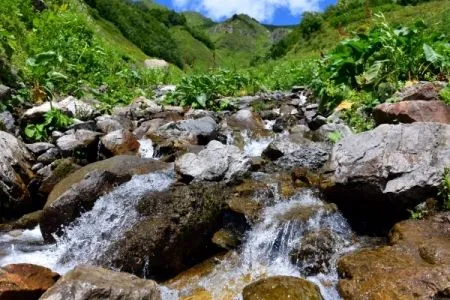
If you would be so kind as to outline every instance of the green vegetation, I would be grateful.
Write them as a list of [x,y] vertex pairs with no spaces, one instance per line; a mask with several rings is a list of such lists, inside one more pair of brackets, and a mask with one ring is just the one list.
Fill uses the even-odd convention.
[[183,106],[190,106],[194,108],[203,108],[215,110],[223,110],[233,108],[233,103],[232,99],[224,99],[224,97],[230,97],[254,93],[261,88],[259,82],[254,79],[251,75],[247,73],[233,72],[225,70],[221,70],[214,73],[188,76],[182,79],[175,92],[168,96],[168,103]]
[[49,135],[52,131],[57,130],[64,130],[73,123],[72,119],[57,109],[52,109],[45,114],[45,120],[43,123],[35,124],[28,124],[25,129],[24,132],[27,138],[34,142],[37,141],[43,141],[49,139]]
[[450,168],[445,168],[443,173],[439,190],[439,197],[440,197],[442,201],[442,205],[443,209],[448,210],[450,210]]

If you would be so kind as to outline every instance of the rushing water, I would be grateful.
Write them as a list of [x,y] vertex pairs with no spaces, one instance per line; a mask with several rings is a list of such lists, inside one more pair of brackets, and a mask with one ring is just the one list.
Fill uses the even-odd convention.
[[[329,267],[327,273],[321,273],[306,278],[319,286],[324,299],[340,299],[339,295],[335,287],[338,277],[336,270],[337,259],[344,253],[356,248],[353,234],[344,217],[336,211],[330,210],[329,206],[323,202],[309,189],[298,193],[289,199],[266,208],[261,217],[261,221],[255,225],[248,233],[242,249],[225,258],[210,274],[200,280],[196,286],[188,286],[178,294],[187,295],[197,289],[205,290],[211,294],[214,299],[221,299],[226,295],[235,295],[233,299],[240,299],[240,292],[250,282],[262,277],[283,275],[301,277],[304,273],[302,268],[291,263],[290,252],[300,246],[306,233],[328,230],[331,234],[334,242],[333,253],[329,261]],[[304,219],[301,212],[308,212],[309,219]],[[165,299],[170,299],[173,295],[168,294]]]
[[157,172],[144,175],[134,176],[132,180],[118,187],[110,193],[99,198],[92,210],[84,214],[64,230],[64,234],[58,238],[56,244],[47,246],[44,245],[38,228],[31,231],[26,231],[15,237],[11,234],[0,236],[0,252],[0,265],[15,263],[31,263],[45,266],[63,274],[79,264],[88,264],[93,262],[101,256],[112,242],[116,240],[137,221],[138,216],[135,207],[142,196],[151,191],[161,191],[169,187],[174,180],[174,175],[172,171]]
[[[330,205],[325,203],[311,190],[303,190],[288,199],[282,198],[275,183],[273,187],[273,196],[269,201],[266,194],[255,193],[254,198],[266,207],[259,220],[246,235],[243,245],[237,250],[224,258],[209,274],[199,278],[194,285],[186,286],[178,290],[162,287],[163,299],[172,300],[182,296],[190,295],[193,291],[199,289],[207,291],[215,299],[223,299],[225,294],[227,299],[240,299],[242,289],[249,283],[263,277],[282,275],[305,277],[319,286],[325,299],[340,299],[335,287],[338,280],[335,263],[342,254],[358,247],[351,230],[344,217]],[[161,191],[169,187],[175,180],[174,171],[170,170],[143,175],[134,176],[132,180],[120,186],[98,200],[92,210],[84,214],[64,230],[64,234],[57,239],[57,243],[53,245],[44,245],[39,228],[33,230],[19,231],[0,236],[0,266],[12,263],[31,263],[46,266],[62,274],[80,264],[92,264],[105,253],[112,241],[119,239],[138,219],[135,207],[140,198],[150,191]],[[311,233],[319,233],[324,230],[330,233],[333,241],[332,255],[328,258],[327,267],[309,278],[306,271],[310,262],[295,265],[291,260],[291,252],[305,243],[305,236]],[[243,152],[248,156],[260,156],[274,137],[251,138],[248,132],[241,132],[244,145]],[[140,150],[141,157],[155,157],[151,140],[142,140]],[[227,143],[233,143],[231,135]]]

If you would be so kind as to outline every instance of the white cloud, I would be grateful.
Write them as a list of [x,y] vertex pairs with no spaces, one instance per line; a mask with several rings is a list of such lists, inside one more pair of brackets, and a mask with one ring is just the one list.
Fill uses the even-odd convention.
[[202,12],[213,19],[218,20],[225,17],[229,17],[237,13],[246,14],[260,21],[267,22],[272,21],[276,10],[280,8],[285,8],[289,9],[290,13],[295,16],[300,16],[305,11],[317,11],[319,8],[319,0],[172,0],[173,4],[179,9],[186,10],[193,10]]

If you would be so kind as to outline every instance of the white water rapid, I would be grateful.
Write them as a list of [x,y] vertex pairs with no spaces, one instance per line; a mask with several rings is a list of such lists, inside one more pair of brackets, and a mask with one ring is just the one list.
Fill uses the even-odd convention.
[[333,254],[328,262],[329,266],[326,273],[321,273],[306,278],[318,285],[325,300],[341,299],[335,287],[338,280],[336,264],[339,257],[346,252],[356,249],[357,245],[354,240],[354,236],[347,222],[343,216],[321,200],[310,190],[303,190],[287,200],[281,200],[274,205],[266,208],[261,217],[261,221],[255,225],[247,234],[246,239],[241,249],[223,259],[210,274],[200,279],[196,286],[189,286],[177,293],[170,294],[166,292],[166,300],[174,299],[176,294],[182,296],[188,295],[194,290],[205,290],[215,299],[241,299],[241,291],[248,284],[260,278],[280,275],[287,276],[304,277],[304,270],[308,265],[296,266],[291,262],[290,253],[301,245],[304,237],[307,233],[318,232],[325,230],[331,233],[333,241]]
[[162,191],[171,185],[175,177],[174,172],[172,170],[135,176],[130,181],[121,185],[111,192],[99,198],[91,211],[85,213],[69,226],[65,228],[63,236],[57,238],[57,243],[53,245],[44,245],[39,228],[16,235],[12,233],[0,236],[0,266],[15,263],[29,263],[41,265],[63,274],[78,265],[92,263],[106,251],[111,242],[116,240],[137,221],[138,215],[134,207],[142,196],[151,191]]

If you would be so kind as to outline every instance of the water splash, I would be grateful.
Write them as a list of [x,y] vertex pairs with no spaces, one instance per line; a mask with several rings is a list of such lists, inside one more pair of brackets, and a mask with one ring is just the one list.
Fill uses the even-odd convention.
[[[53,245],[44,245],[37,229],[30,231],[26,231],[17,238],[4,236],[0,237],[0,243],[3,239],[8,242],[9,247],[1,250],[7,254],[0,258],[0,266],[13,263],[31,263],[45,266],[63,274],[80,264],[91,264],[103,255],[111,243],[121,237],[138,219],[138,214],[135,208],[142,196],[151,191],[162,191],[166,189],[173,183],[175,176],[172,170],[134,176],[132,180],[118,187],[110,193],[99,198],[91,211],[85,213],[64,230],[63,236],[56,238],[57,243]],[[30,237],[40,249],[29,248]],[[22,247],[21,241],[28,241],[27,247]]]
[[225,294],[234,294],[236,299],[240,299],[240,293],[247,284],[260,278],[280,275],[302,277],[303,273],[302,266],[296,266],[291,261],[290,255],[292,251],[300,246],[305,235],[310,232],[315,232],[325,229],[331,233],[334,240],[334,253],[329,262],[330,266],[328,273],[320,273],[306,278],[319,286],[324,299],[336,299],[340,298],[335,286],[338,280],[336,265],[338,258],[344,253],[357,247],[353,239],[353,234],[344,217],[319,199],[312,191],[308,190],[299,193],[289,199],[274,205],[265,209],[261,216],[261,221],[248,232],[245,242],[241,250],[226,258],[208,275],[200,280],[198,286],[185,288],[179,294],[189,294],[192,289],[200,288],[209,292],[214,299],[220,299]]
[[139,148],[139,155],[143,158],[154,158],[155,152],[152,140],[148,139],[143,139],[138,141],[140,145]]

